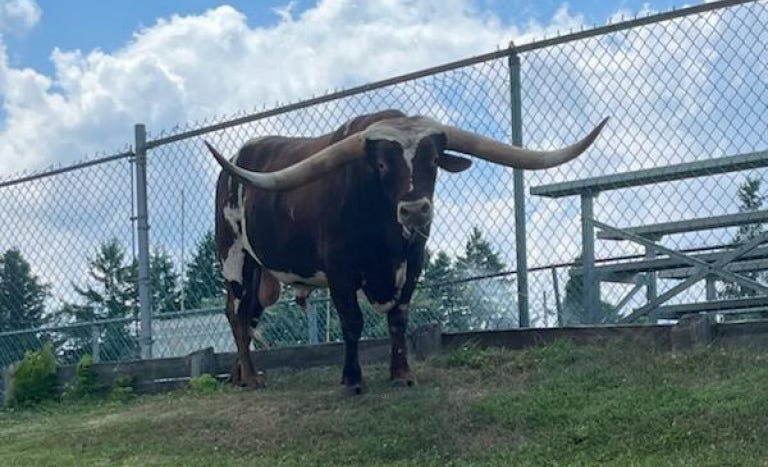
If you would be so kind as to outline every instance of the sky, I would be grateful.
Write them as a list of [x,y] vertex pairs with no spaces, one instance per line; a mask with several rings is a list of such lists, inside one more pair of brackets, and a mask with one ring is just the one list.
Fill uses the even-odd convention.
[[[257,2],[0,0],[0,180],[125,149],[132,141],[133,123],[144,122],[151,134],[289,102],[496,50],[514,40],[516,44],[625,17],[681,7],[685,4],[660,1],[377,0],[261,1]],[[530,54],[524,68],[524,143],[549,149],[573,141],[606,115],[613,119],[590,152],[565,167],[528,175],[528,186],[763,149],[767,146],[768,63],[760,57],[768,56],[768,1],[741,7],[650,26]],[[99,242],[114,236],[130,246],[132,229],[131,167],[124,160],[0,191],[0,251],[17,246],[62,299],[72,298],[70,282],[81,280]],[[247,137],[268,132],[326,132],[343,122],[352,112],[396,105],[410,112],[425,112],[503,139],[508,135],[508,79],[504,61],[497,61],[296,113],[293,120],[276,118],[209,136],[229,154]],[[151,242],[172,254],[178,266],[189,260],[190,249],[212,222],[212,188],[217,170],[197,139],[156,149],[149,164]],[[477,164],[461,176],[441,178],[436,199],[436,226],[430,241],[431,248],[460,253],[469,228],[481,224],[510,267],[514,264],[514,227],[511,172]],[[681,219],[695,214],[732,212],[740,175],[695,185],[688,193],[676,186],[662,186],[600,199],[595,208],[601,219],[625,225]],[[529,266],[570,261],[580,252],[578,200],[527,199]],[[601,242],[598,254],[625,254],[616,243]],[[550,276],[530,281],[538,291]],[[184,204],[186,224],[179,222]],[[179,242],[186,237],[186,254]]]
[[[202,0],[165,1],[135,0],[112,0],[107,2],[96,0],[3,0],[4,5],[30,5],[23,9],[36,20],[5,16],[3,30],[13,29],[15,33],[5,35],[9,64],[14,67],[29,67],[50,76],[54,71],[54,65],[50,58],[53,49],[90,51],[96,49],[111,53],[126,45],[136,32],[156,24],[158,20],[176,15],[202,15],[208,10],[226,4],[245,14],[247,25],[252,28],[274,27],[289,13],[295,17],[316,6],[316,2],[310,1],[267,0],[226,2]],[[505,24],[522,26],[530,22],[547,23],[557,11],[565,5],[573,12],[583,15],[587,24],[600,24],[619,10],[630,13],[639,11],[646,5],[653,10],[662,11],[683,4],[670,0],[639,1],[635,0],[605,1],[593,0],[577,0],[566,2],[559,0],[480,0],[468,3],[477,15],[493,15]]]
[[[667,0],[602,2],[593,0],[561,1],[482,0],[414,1],[407,0],[237,1],[227,3],[203,0],[178,1],[0,0],[0,179],[21,171],[65,164],[102,151],[112,151],[124,146],[131,121],[144,122],[156,129],[215,114],[227,114],[304,98],[333,89],[352,86],[506,46],[509,40],[526,41],[572,27],[605,23],[608,18],[681,6]],[[319,64],[316,76],[302,71],[307,65]],[[382,61],[371,59],[373,49],[381,50]],[[223,90],[229,98],[220,99]]]

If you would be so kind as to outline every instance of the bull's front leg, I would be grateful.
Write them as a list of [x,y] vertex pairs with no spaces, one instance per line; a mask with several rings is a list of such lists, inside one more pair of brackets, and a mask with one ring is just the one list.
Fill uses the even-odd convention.
[[349,394],[363,394],[363,384],[362,371],[359,363],[358,346],[363,328],[363,316],[357,298],[355,288],[346,283],[339,286],[332,283],[330,289],[331,297],[338,313],[340,320],[344,342],[345,357],[341,383]]
[[411,386],[415,383],[411,376],[408,363],[407,352],[406,334],[408,321],[408,303],[399,303],[393,309],[389,311],[387,315],[391,344],[390,378],[396,386]]
[[423,246],[411,252],[407,261],[407,267],[405,281],[400,292],[399,298],[396,304],[387,314],[389,332],[391,341],[391,351],[390,378],[396,386],[413,386],[415,382],[411,375],[408,361],[406,335],[408,323],[410,301],[415,290],[418,277],[421,273],[424,258]]

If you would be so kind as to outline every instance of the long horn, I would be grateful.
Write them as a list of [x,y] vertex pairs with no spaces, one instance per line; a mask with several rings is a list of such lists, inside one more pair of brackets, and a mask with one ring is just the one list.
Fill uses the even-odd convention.
[[364,156],[364,140],[358,132],[316,153],[308,158],[282,169],[272,172],[254,172],[235,165],[227,159],[207,141],[204,142],[224,171],[248,184],[261,189],[277,191],[293,189],[311,182],[323,175],[342,165],[360,157]]
[[591,145],[607,122],[609,118],[605,118],[583,139],[569,146],[557,150],[549,151],[530,150],[505,144],[478,134],[443,124],[443,130],[446,136],[446,149],[452,150],[471,155],[505,166],[524,169],[545,169],[562,164],[575,158]]

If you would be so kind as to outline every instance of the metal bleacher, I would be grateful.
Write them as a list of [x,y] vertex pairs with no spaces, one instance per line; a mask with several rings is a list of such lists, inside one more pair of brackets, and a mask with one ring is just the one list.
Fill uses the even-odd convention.
[[[600,282],[621,282],[634,284],[632,290],[621,299],[616,308],[622,309],[637,292],[646,288],[646,304],[625,315],[623,320],[632,321],[644,316],[654,319],[675,319],[686,313],[709,312],[725,313],[768,312],[768,287],[746,276],[745,272],[768,270],[768,236],[768,232],[757,235],[742,244],[725,247],[705,253],[684,252],[663,246],[658,241],[669,235],[768,222],[768,211],[764,210],[729,214],[620,228],[598,221],[593,214],[594,200],[600,193],[663,182],[705,177],[720,174],[764,167],[768,167],[768,151],[755,152],[636,171],[532,187],[529,193],[539,196],[558,198],[578,195],[581,199],[582,257],[583,300],[585,310],[590,310],[597,320],[600,307]],[[645,258],[595,265],[595,239],[633,242],[645,247]],[[736,283],[752,292],[755,296],[740,299],[718,300],[715,285],[715,278]],[[706,298],[704,302],[670,305],[664,304],[700,281],[706,282]],[[658,278],[677,280],[681,281],[662,294],[657,291]]]

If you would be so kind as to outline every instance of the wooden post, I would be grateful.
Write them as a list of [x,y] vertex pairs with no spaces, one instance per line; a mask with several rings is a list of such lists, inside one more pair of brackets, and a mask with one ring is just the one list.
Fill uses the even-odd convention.
[[190,373],[190,378],[194,378],[206,373],[215,376],[216,370],[216,362],[213,347],[210,347],[194,352],[188,355]]

